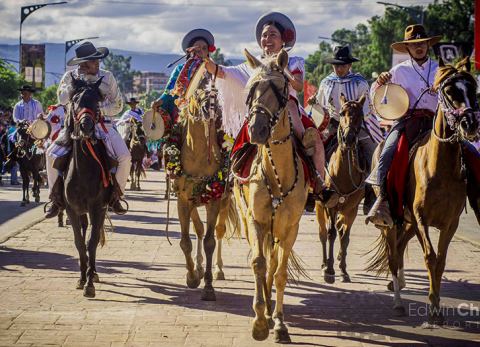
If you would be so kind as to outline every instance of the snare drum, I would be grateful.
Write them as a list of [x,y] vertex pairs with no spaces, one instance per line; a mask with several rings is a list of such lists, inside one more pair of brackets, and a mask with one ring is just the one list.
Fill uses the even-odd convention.
[[50,135],[51,131],[51,127],[50,123],[40,118],[38,119],[37,119],[30,125],[29,129],[31,136],[37,140],[43,140],[47,139]]
[[158,140],[163,137],[165,126],[164,121],[161,115],[157,112],[153,110],[149,110],[144,114],[143,119],[143,126],[148,139],[154,141]]
[[375,111],[382,119],[389,120],[397,120],[405,115],[409,108],[409,98],[405,89],[398,84],[388,83],[381,86],[373,93],[373,106]]

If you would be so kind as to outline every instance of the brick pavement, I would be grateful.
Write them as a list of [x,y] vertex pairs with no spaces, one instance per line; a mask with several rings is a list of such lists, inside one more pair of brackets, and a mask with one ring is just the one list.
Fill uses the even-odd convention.
[[[245,240],[232,239],[224,245],[225,281],[215,281],[217,302],[201,302],[199,289],[186,289],[184,258],[179,246],[179,224],[174,217],[170,228],[173,247],[169,246],[164,236],[166,204],[162,199],[164,188],[163,174],[149,171],[144,191],[129,193],[130,214],[114,218],[116,232],[108,235],[107,245],[97,253],[97,267],[101,281],[97,286],[96,299],[84,299],[81,291],[74,289],[78,274],[78,258],[71,229],[57,227],[54,221],[44,221],[18,234],[0,245],[0,346],[34,346],[47,345],[72,346],[274,346],[272,336],[265,342],[255,342],[250,336],[250,324],[252,316],[253,277],[248,264],[248,247]],[[401,291],[410,316],[398,318],[392,315],[392,294],[386,290],[387,278],[378,278],[364,271],[367,259],[364,255],[379,234],[375,229],[364,225],[363,216],[359,216],[353,229],[347,262],[353,283],[324,284],[321,274],[321,249],[317,234],[317,226],[312,213],[304,216],[295,249],[305,263],[310,279],[301,279],[298,284],[287,286],[285,313],[292,339],[295,344],[310,346],[456,345],[480,344],[480,276],[478,269],[480,250],[469,243],[456,239],[451,243],[442,289],[442,302],[447,308],[447,326],[435,329],[421,328],[428,289],[428,282],[421,252],[416,240],[411,241],[406,262],[407,289]],[[465,310],[453,310],[463,304],[472,305],[467,316]],[[171,215],[176,218],[176,205],[171,205]]]

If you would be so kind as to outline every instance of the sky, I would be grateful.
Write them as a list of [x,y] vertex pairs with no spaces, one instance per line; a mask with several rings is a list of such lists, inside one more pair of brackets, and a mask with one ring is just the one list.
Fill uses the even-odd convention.
[[[23,22],[22,39],[23,43],[39,43],[50,42],[63,43],[68,40],[99,35],[99,39],[93,40],[95,45],[141,52],[168,53],[181,54],[181,39],[190,30],[196,28],[204,28],[209,30],[215,35],[216,45],[228,57],[240,57],[244,48],[259,54],[254,32],[257,20],[262,14],[272,11],[285,13],[294,22],[297,33],[297,42],[292,53],[305,57],[314,52],[320,40],[318,36],[329,37],[335,30],[343,28],[353,29],[359,23],[367,23],[368,19],[375,15],[382,15],[386,7],[373,0],[294,0],[288,1],[224,0],[68,0],[68,4],[43,7],[32,14]],[[0,5],[0,43],[17,44],[19,39],[20,6],[39,4],[57,0],[1,0]],[[390,2],[402,5],[427,5],[432,0],[402,0]]]

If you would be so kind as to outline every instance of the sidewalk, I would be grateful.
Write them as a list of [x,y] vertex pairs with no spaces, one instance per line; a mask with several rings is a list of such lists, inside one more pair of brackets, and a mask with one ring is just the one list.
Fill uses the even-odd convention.
[[[185,261],[179,245],[179,230],[175,201],[171,205],[170,236],[174,246],[169,246],[164,234],[167,203],[163,200],[164,186],[163,173],[148,171],[143,191],[127,193],[131,211],[126,216],[114,217],[115,233],[107,235],[107,245],[97,252],[97,268],[102,282],[96,285],[96,299],[85,299],[80,291],[74,289],[78,275],[78,254],[74,246],[71,228],[57,228],[55,220],[45,220],[19,233],[0,245],[0,346],[37,346],[42,345],[81,346],[275,346],[272,335],[264,342],[256,342],[250,336],[250,325],[253,312],[251,308],[254,288],[252,272],[248,264],[249,249],[244,239],[224,242],[224,257],[226,281],[214,281],[217,302],[204,302],[200,300],[201,289],[188,289],[185,284]],[[409,317],[393,317],[392,296],[386,289],[387,280],[364,271],[368,258],[365,254],[371,247],[378,234],[376,228],[364,226],[364,216],[358,217],[353,228],[347,262],[352,283],[325,284],[321,274],[321,246],[318,240],[318,226],[312,213],[303,217],[295,250],[301,257],[311,279],[303,278],[295,285],[287,286],[285,300],[285,317],[294,344],[308,346],[342,346],[427,345],[436,346],[457,345],[466,346],[480,343],[480,316],[476,313],[480,305],[480,274],[477,268],[480,261],[480,250],[469,243],[454,238],[450,246],[442,288],[442,304],[449,307],[446,326],[438,329],[423,329],[424,310],[428,292],[428,280],[419,244],[414,238],[409,246],[406,262],[407,287],[402,293]],[[439,233],[432,231],[432,241],[436,242]],[[474,226],[469,219],[474,214],[468,214],[465,224]],[[459,309],[469,307],[469,311]]]

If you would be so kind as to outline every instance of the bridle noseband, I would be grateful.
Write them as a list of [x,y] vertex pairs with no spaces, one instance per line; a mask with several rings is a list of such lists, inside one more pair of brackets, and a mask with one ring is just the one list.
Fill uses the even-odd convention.
[[[338,125],[338,132],[339,146],[348,150],[353,149],[351,148],[355,147],[358,142],[358,135],[361,129],[362,122],[359,122],[359,126],[355,126],[353,135],[355,139],[355,140],[353,145],[347,145],[346,142],[346,136],[345,134],[350,127],[352,126],[348,125],[344,130],[341,126],[341,124]],[[343,114],[347,108],[348,107],[352,105],[355,107],[356,105],[355,101],[347,101],[341,108],[340,113],[339,111],[340,117],[345,117],[341,114]]]

